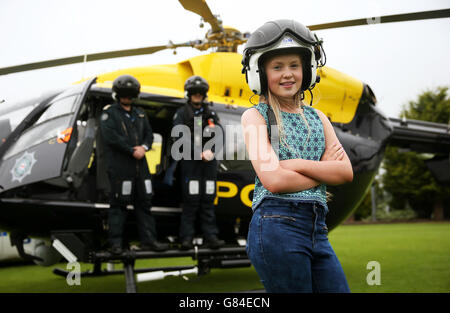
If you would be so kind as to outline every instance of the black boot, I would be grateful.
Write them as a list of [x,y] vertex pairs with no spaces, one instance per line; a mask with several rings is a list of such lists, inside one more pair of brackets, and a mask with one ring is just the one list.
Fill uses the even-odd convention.
[[224,245],[226,243],[222,240],[218,239],[216,235],[212,235],[205,238],[205,245],[207,248],[214,249],[218,249]]
[[184,238],[181,242],[181,244],[180,249],[183,250],[189,250],[193,248],[192,238],[188,237],[186,238]]
[[121,246],[119,245],[112,245],[109,250],[113,255],[118,255],[122,254],[123,250]]
[[165,251],[169,249],[169,245],[166,243],[161,243],[157,241],[154,241],[150,242],[141,244],[140,249],[143,250],[147,250],[159,252]]

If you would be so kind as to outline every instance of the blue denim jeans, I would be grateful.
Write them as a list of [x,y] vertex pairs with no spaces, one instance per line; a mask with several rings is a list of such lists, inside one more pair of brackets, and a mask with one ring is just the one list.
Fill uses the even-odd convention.
[[325,221],[327,209],[317,203],[304,203],[293,200],[273,199],[264,199],[254,213],[250,225],[247,243],[247,253],[261,280],[267,292],[274,293],[326,292],[345,293],[350,292],[346,278],[340,263],[328,240],[328,231]]

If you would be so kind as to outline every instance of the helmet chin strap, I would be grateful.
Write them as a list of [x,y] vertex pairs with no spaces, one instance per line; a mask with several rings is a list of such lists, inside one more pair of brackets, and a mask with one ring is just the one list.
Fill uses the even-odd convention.
[[119,101],[122,105],[127,106],[131,106],[132,105],[132,101],[128,102],[130,103],[126,103],[122,102],[119,98]]
[[118,101],[121,106],[127,111],[131,111],[132,106],[133,102],[133,101],[128,102],[130,103],[125,103],[121,101],[121,98],[119,98],[119,101]]

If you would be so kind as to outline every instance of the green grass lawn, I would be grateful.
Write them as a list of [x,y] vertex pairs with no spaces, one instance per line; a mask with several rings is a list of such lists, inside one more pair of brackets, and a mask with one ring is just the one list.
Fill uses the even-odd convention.
[[[342,225],[329,234],[330,241],[343,266],[352,292],[450,292],[450,223],[411,223],[401,224]],[[125,292],[125,280],[123,275],[114,275],[102,277],[81,277],[81,286],[69,286],[64,278],[51,273],[54,267],[65,269],[66,264],[62,263],[51,267],[41,267],[33,265],[0,265],[0,292]],[[234,292],[248,290],[263,289],[254,268],[239,268],[237,269],[212,269],[210,274],[198,277],[188,274],[189,280],[178,277],[169,277],[159,281],[138,283],[138,292],[176,293],[181,292]],[[186,265],[195,264],[190,258],[176,258],[178,259],[138,260],[136,268]],[[380,265],[381,285],[369,286],[365,280],[370,271],[366,267],[369,261],[377,261]],[[82,270],[91,269],[91,264],[82,264]]]
[[[450,292],[450,223],[415,223],[393,224],[349,225],[340,226],[330,234],[329,238],[332,245],[341,262],[347,277],[352,292]],[[369,286],[366,281],[366,277],[371,270],[366,269],[367,263],[371,261],[376,261],[380,263],[381,277],[381,285]]]

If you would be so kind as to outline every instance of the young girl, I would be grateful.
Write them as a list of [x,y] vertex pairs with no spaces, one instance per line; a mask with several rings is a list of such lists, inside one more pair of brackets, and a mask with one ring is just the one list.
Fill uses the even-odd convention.
[[328,211],[326,199],[326,184],[335,185],[353,181],[352,166],[327,117],[320,111],[302,103],[304,91],[313,88],[316,82],[316,71],[318,66],[322,66],[321,42],[303,25],[295,21],[280,20],[266,23],[251,35],[244,50],[243,64],[248,83],[253,92],[262,96],[262,102],[244,112],[241,121],[243,127],[246,147],[256,175],[252,208],[254,212],[248,233],[247,252],[267,292],[350,292],[343,270],[328,240],[325,218]]

